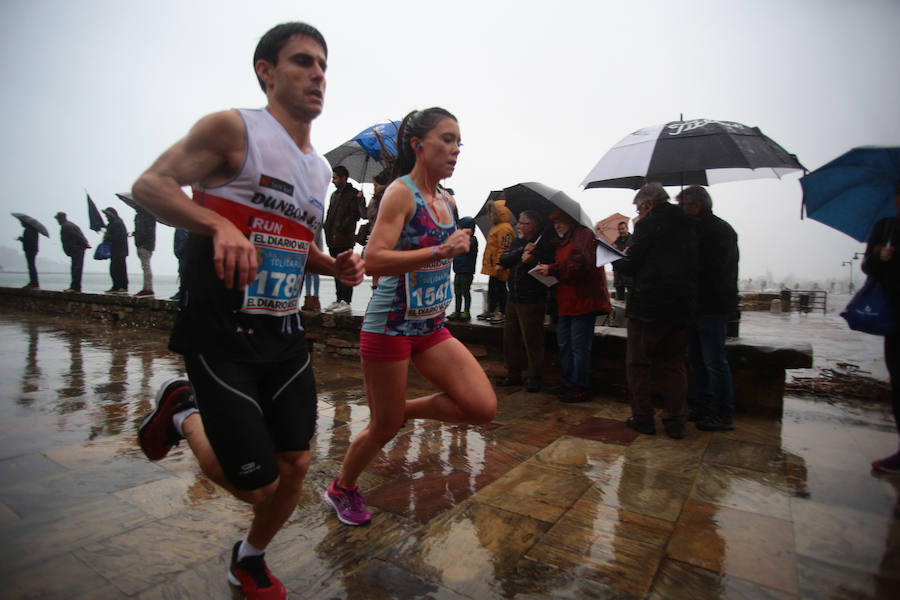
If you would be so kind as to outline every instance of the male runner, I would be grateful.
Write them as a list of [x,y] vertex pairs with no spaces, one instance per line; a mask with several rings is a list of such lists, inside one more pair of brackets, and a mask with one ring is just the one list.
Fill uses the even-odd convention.
[[[311,242],[321,223],[331,169],[310,143],[311,121],[321,113],[324,99],[327,46],[319,31],[304,23],[282,23],[262,36],[254,56],[255,73],[267,97],[267,107],[257,110],[227,110],[202,117],[183,139],[166,151],[133,185],[134,199],[164,221],[190,231],[185,266],[185,293],[169,346],[183,355],[189,379],[172,379],[159,390],[156,409],[140,424],[139,445],[151,461],[161,459],[183,436],[209,478],[255,509],[247,536],[233,547],[228,579],[249,598],[285,598],[285,586],[269,572],[263,557],[267,546],[296,507],[310,462],[309,443],[316,421],[315,387],[297,303],[305,268],[357,286],[362,280],[364,267],[360,256],[349,251],[333,258],[320,252]],[[193,185],[193,200],[180,190],[186,184]]]

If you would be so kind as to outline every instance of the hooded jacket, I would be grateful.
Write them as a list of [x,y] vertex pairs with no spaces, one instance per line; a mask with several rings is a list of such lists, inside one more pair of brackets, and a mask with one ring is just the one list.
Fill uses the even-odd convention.
[[500,200],[493,203],[499,222],[495,223],[489,231],[483,256],[481,273],[504,281],[508,279],[509,273],[508,269],[503,269],[499,275],[495,275],[494,267],[500,263],[500,257],[510,246],[512,242],[516,237],[515,232],[510,222],[512,218],[512,212],[505,206],[505,201]]
[[103,239],[109,244],[111,254],[112,258],[127,257],[129,253],[127,240],[128,234],[124,223],[113,208],[108,208],[103,211],[106,215],[108,220],[107,229]]

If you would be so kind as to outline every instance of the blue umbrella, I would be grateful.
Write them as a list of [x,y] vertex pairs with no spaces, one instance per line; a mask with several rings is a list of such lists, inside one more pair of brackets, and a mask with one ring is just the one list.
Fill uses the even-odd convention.
[[392,156],[396,155],[396,137],[400,121],[391,121],[370,126],[346,142],[326,153],[325,157],[333,169],[340,164],[347,168],[351,179],[361,183],[367,183],[372,182],[374,177],[385,168],[385,152]]
[[885,217],[895,216],[897,212],[894,197],[894,186],[900,179],[900,147],[859,147],[851,150],[800,179],[803,192],[803,206],[808,216],[850,236],[861,242],[866,242],[875,223]]

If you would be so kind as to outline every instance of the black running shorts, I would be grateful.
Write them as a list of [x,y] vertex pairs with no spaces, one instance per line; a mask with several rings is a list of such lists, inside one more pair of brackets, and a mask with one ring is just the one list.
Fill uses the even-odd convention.
[[272,363],[244,363],[208,358],[200,354],[185,355],[186,370],[192,385],[206,435],[227,479],[239,490],[254,490],[272,483],[278,476],[276,453],[309,450],[317,416],[315,384],[308,353],[301,356]]

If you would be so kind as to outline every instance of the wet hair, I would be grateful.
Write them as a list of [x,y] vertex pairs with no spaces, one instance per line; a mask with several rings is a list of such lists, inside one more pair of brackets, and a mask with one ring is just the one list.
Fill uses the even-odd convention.
[[699,185],[693,185],[681,191],[676,197],[677,201],[680,203],[698,203],[703,210],[712,210],[712,200],[707,190],[703,187]]
[[422,139],[443,119],[450,118],[456,121],[456,117],[448,111],[439,107],[433,107],[423,110],[410,112],[404,117],[398,130],[397,139],[397,153],[391,162],[391,181],[409,173],[415,164],[416,156],[410,144],[411,139],[416,138]]
[[347,168],[343,165],[338,165],[333,168],[333,173],[341,177],[349,177],[349,172]]
[[661,202],[667,202],[670,197],[661,184],[657,182],[651,182],[642,186],[637,193],[634,199],[634,204],[638,205],[647,200],[653,200],[654,203]]
[[[256,48],[253,59],[253,67],[255,72],[257,61],[264,60],[277,67],[278,57],[281,50],[293,36],[298,35],[310,38],[319,44],[327,58],[327,46],[323,36],[314,26],[301,22],[287,22],[275,26],[262,36]],[[258,81],[262,90],[266,93],[266,85],[257,73]]]
[[624,220],[617,223],[617,227],[619,225],[625,225],[627,229],[628,225],[628,222]]

